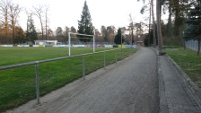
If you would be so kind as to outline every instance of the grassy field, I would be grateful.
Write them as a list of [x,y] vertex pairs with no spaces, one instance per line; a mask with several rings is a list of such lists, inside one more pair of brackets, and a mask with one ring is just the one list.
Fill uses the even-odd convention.
[[173,48],[171,49],[166,49],[167,54],[184,70],[192,80],[193,81],[201,88],[201,56],[197,56],[195,51],[188,49],[184,50],[183,48]]
[[[46,59],[51,58],[59,57],[64,56],[68,56],[68,48],[51,48],[53,47],[45,48],[19,48],[15,47],[17,48],[0,48],[0,52],[1,56],[0,57],[2,60],[0,62],[0,66],[5,65],[20,63],[33,61]],[[87,53],[91,53],[92,52],[92,48],[71,48],[71,55]],[[105,49],[103,48],[97,48],[96,51],[102,51]]]
[[[28,66],[16,68],[5,70],[0,70],[0,112],[20,105],[32,99],[36,99],[35,86],[35,68],[33,64],[32,66]],[[75,58],[71,58],[63,60],[50,62],[39,64],[39,68],[40,90],[40,95],[42,96],[75,80],[82,77],[82,57],[77,57]],[[46,59],[64,56],[68,55],[68,48],[0,48],[0,52],[1,56],[0,66],[13,64],[33,61]],[[103,67],[104,63],[103,64],[103,59],[104,53],[92,55],[90,56],[86,56],[86,75],[98,69]],[[116,54],[117,56],[117,60],[124,58],[137,51],[137,49],[123,49],[121,53],[120,49],[112,51],[106,53],[106,65],[116,62]],[[92,52],[92,48],[72,48],[72,54],[77,54],[88,53]],[[105,50],[104,48],[100,48],[95,51]]]

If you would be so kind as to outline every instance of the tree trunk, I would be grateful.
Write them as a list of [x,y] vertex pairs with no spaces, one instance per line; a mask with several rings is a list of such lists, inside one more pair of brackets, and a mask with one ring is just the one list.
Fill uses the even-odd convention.
[[169,9],[168,22],[168,33],[169,31],[168,35],[168,39],[170,40],[168,40],[170,43],[170,45],[174,45],[171,43],[173,42],[172,31],[172,18],[171,20],[172,16],[172,12],[171,7],[172,7],[170,3],[169,6],[170,4]]
[[131,44],[132,46],[135,41],[134,42],[134,38],[133,33],[134,35],[133,30],[133,26],[134,28],[133,23],[132,21],[131,31],[132,29],[131,36]]
[[155,49],[156,45],[156,39],[155,32],[156,34],[155,30],[156,32],[155,27],[155,22],[154,9],[153,5],[154,6],[153,4],[153,0],[151,0],[152,14],[153,28],[153,44]]
[[42,41],[44,37],[43,25],[41,17],[40,19],[41,28],[42,36]]
[[186,45],[184,37],[183,39],[183,45],[185,51],[186,49]]
[[150,9],[149,22],[149,32],[148,45],[149,47],[151,44],[151,40],[150,42],[151,38],[151,33],[150,35],[151,31],[150,29],[151,23],[151,3],[150,5]]
[[159,0],[157,0],[156,8],[157,12],[157,30],[158,40],[159,48],[158,46],[159,54],[159,55],[163,55],[164,53],[163,54],[163,50],[162,46],[163,48],[163,43],[161,29],[161,1]]
[[179,28],[181,24],[179,23],[181,23],[180,20],[180,15],[179,11],[180,13],[179,5],[179,1],[175,1],[175,6],[176,4],[175,11],[175,16],[174,29],[174,34],[176,39],[179,35]]
[[46,41],[47,39],[47,26],[48,28],[47,23],[47,8],[46,11]]
[[27,35],[29,31],[28,27],[29,17],[28,15],[27,21],[27,25],[26,36],[26,40],[29,41],[29,37],[28,39]]
[[8,9],[6,5],[5,14],[5,25],[6,37],[6,42],[8,45]]
[[197,54],[199,57],[200,53],[200,43],[201,39],[200,41],[201,38],[199,36],[198,41],[198,49]]
[[13,20],[12,21],[12,39],[14,45],[15,32],[15,28]]

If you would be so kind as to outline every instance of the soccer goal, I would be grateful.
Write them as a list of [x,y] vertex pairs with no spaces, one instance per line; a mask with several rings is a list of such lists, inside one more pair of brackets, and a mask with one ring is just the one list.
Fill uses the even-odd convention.
[[[79,41],[80,39],[83,40],[92,40],[92,44],[93,52],[95,52],[95,35],[91,35],[76,33],[68,32],[68,44],[69,52],[68,50],[69,54],[70,57],[71,53],[71,49],[72,43],[72,39],[76,37],[77,38],[80,43],[82,41]],[[78,37],[80,36],[83,38]],[[74,35],[73,37],[71,36]]]

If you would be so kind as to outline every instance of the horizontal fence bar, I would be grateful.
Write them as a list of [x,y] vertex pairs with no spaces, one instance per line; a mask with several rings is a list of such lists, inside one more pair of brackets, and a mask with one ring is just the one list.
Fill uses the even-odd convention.
[[71,34],[83,36],[94,36],[94,35],[82,34],[78,33],[68,32]]
[[[36,63],[41,64],[42,63],[54,61],[61,60],[69,58],[73,58],[78,57],[87,56],[95,54],[104,53],[104,51],[101,51],[97,52],[89,53],[77,55],[67,56],[63,57],[53,58],[45,60],[42,60],[30,62],[17,64],[4,66],[0,66],[0,70],[4,70],[12,68],[20,67],[30,65],[35,65]],[[115,50],[119,49],[118,47],[117,49],[113,49],[105,50],[106,52]]]

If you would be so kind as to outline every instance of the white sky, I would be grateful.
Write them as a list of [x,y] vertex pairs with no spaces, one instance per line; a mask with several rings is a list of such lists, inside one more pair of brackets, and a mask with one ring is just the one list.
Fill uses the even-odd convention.
[[[133,19],[134,17],[134,22],[137,22],[144,21],[143,17],[145,16],[140,14],[140,10],[143,5],[142,2],[137,2],[137,0],[87,0],[87,2],[92,19],[92,22],[95,27],[95,28],[100,29],[101,25],[108,26],[113,25],[117,28],[119,27],[128,26],[129,22],[129,15],[131,12]],[[20,6],[29,10],[33,10],[32,6],[42,5],[46,5],[49,6],[48,19],[49,17],[49,25],[52,30],[55,31],[57,27],[61,27],[64,29],[65,25],[69,27],[73,26],[77,29],[78,24],[78,20],[80,20],[83,7],[84,3],[85,0],[11,0],[15,3],[18,3]],[[25,11],[24,11],[20,13],[19,23],[25,30],[26,26],[26,22],[27,18]],[[34,18],[34,22],[38,30],[39,28],[40,30],[38,18]]]

